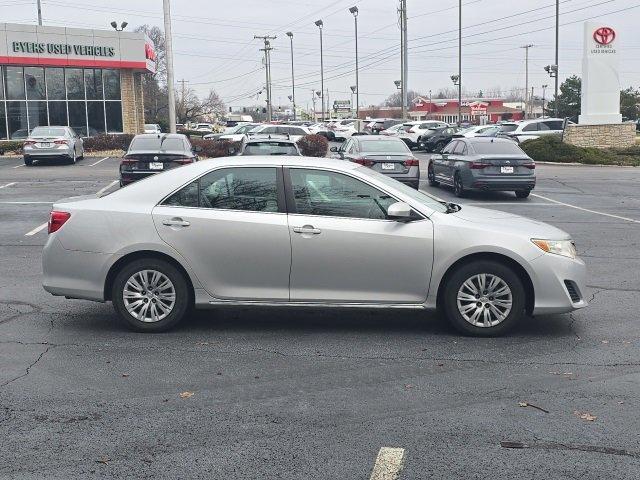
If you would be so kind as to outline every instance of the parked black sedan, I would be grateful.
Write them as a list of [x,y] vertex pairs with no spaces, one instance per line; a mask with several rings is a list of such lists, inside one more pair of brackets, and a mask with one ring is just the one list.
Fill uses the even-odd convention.
[[457,127],[437,127],[435,128],[429,128],[418,140],[418,148],[430,152],[439,152],[448,144],[461,129]]
[[339,158],[360,164],[395,179],[416,189],[419,189],[420,174],[419,161],[412,153],[404,141],[397,137],[377,136],[370,136],[354,136],[344,142],[339,148],[332,146],[331,151],[336,153]]
[[463,197],[468,190],[497,191],[514,191],[518,198],[526,198],[535,186],[536,182],[534,161],[516,144],[508,139],[485,137],[454,139],[442,150],[441,154],[435,155],[428,162],[428,182],[430,186],[437,186],[441,184],[453,186],[456,196]]
[[187,164],[193,163],[198,160],[197,152],[201,151],[201,147],[193,147],[187,137],[181,134],[141,134],[135,136],[131,142],[127,151],[120,164],[120,185],[123,186],[145,177]]

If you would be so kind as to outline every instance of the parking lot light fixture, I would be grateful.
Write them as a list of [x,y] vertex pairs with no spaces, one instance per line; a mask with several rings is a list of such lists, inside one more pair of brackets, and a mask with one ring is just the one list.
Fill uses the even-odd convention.
[[[321,92],[324,92],[324,83],[323,60],[323,22],[321,19],[314,22],[319,29],[320,37],[320,53],[321,85]],[[324,97],[322,97],[322,101],[321,108],[322,111],[321,118],[324,122],[325,118],[325,112]]]
[[357,6],[352,6],[354,7],[349,8],[349,12],[353,14],[354,18],[355,28],[355,65],[356,85],[356,89],[354,93],[356,93],[356,118],[359,118],[359,65],[358,42],[358,15],[359,11]]
[[397,89],[401,89],[402,84],[401,80],[395,80],[394,83]]
[[109,24],[117,31],[122,31],[127,27],[128,23],[128,22],[125,21],[121,22],[120,26],[117,25],[119,24],[115,21],[113,21]]
[[294,63],[293,40],[293,32],[290,31],[285,34],[290,38],[291,54],[291,65],[292,87],[292,94],[290,100],[292,101],[293,109],[293,117],[296,121],[296,113],[295,90],[295,86]]

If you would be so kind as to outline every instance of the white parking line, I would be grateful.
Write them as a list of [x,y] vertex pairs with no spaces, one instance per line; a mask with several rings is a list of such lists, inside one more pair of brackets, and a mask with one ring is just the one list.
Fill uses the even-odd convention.
[[0,186],[0,190],[1,189],[8,187],[9,187],[16,184],[16,182],[10,182],[10,183]]
[[47,228],[48,224],[49,223],[45,223],[41,225],[26,233],[25,236],[32,236],[43,230],[43,229]]
[[640,220],[630,218],[607,213],[597,211],[585,208],[570,204],[556,200],[537,194],[531,194],[531,195],[556,204],[595,214],[618,219],[629,222],[636,223],[640,224]]
[[99,196],[105,192],[110,188],[118,183],[118,180],[115,180],[110,183],[110,184],[105,187],[104,187],[97,192],[96,195]]
[[376,460],[370,479],[371,480],[395,480],[399,478],[399,475],[404,465],[404,458],[405,450],[402,448],[398,448],[382,447],[379,451]]
[[89,165],[89,166],[93,166],[97,165],[102,162],[110,158],[111,157],[105,157],[100,160],[95,162],[95,163]]
[[55,202],[37,201],[0,201],[0,204],[16,205],[29,204],[44,204],[51,205]]
[[460,205],[477,206],[489,206],[506,205],[527,206],[561,206],[550,203],[534,202],[519,202],[513,201],[515,202],[473,202],[463,203]]
[[20,164],[11,168],[15,169],[18,168],[26,166],[24,164]]

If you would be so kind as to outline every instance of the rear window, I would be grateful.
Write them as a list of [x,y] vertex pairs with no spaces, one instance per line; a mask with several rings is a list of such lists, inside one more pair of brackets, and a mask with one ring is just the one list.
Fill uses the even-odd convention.
[[406,154],[411,153],[404,142],[400,140],[396,141],[392,140],[382,140],[378,141],[372,140],[360,140],[360,152],[363,153],[371,152],[380,153],[397,153]]
[[64,128],[39,127],[38,127],[35,127],[31,133],[32,136],[65,136],[66,132]]
[[183,140],[179,138],[167,138],[161,143],[162,137],[142,137],[138,138],[134,138],[129,148],[129,152],[142,151],[185,151],[185,148]]
[[247,144],[242,155],[299,155],[295,146],[287,142],[270,142],[254,142]]
[[473,142],[472,144],[475,151],[479,154],[506,154],[523,155],[524,153],[516,144],[510,141],[506,141],[502,142]]

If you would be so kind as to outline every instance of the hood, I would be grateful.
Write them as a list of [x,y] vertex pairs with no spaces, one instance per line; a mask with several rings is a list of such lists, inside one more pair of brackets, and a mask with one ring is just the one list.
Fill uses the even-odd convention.
[[515,233],[519,233],[530,238],[536,238],[560,240],[565,239],[571,239],[569,234],[549,224],[517,215],[496,210],[470,206],[462,206],[461,210],[451,214],[460,219],[469,222],[474,223],[496,232]]

